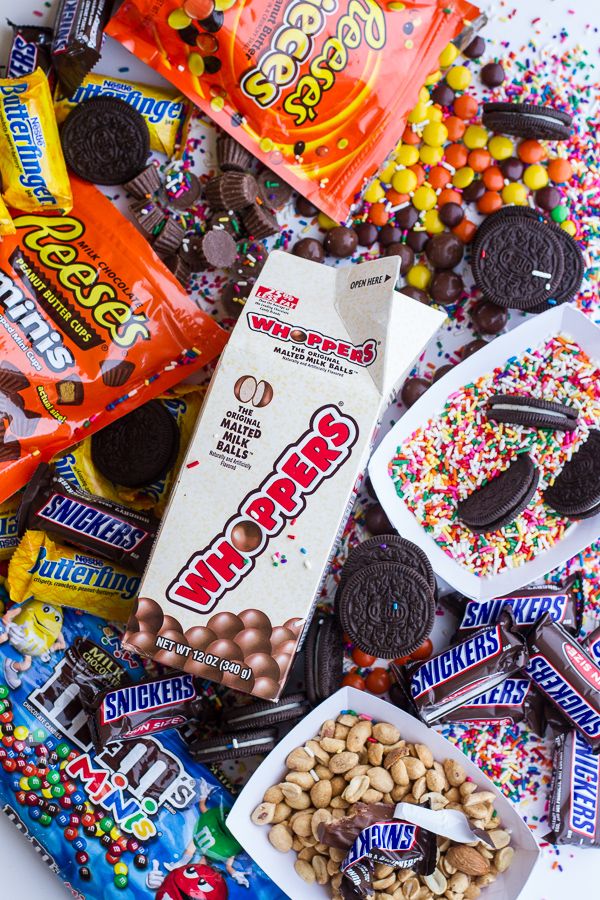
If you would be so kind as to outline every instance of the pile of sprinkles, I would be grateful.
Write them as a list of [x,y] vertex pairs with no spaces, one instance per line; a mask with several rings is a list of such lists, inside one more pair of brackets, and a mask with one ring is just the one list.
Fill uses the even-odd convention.
[[[572,339],[560,334],[517,356],[450,395],[441,413],[416,430],[398,449],[388,469],[397,491],[423,527],[446,553],[477,576],[491,575],[522,564],[548,549],[561,538],[570,524],[569,520],[556,514],[542,502],[543,488],[552,483],[564,465],[585,440],[590,429],[600,423],[600,383],[598,367]],[[527,451],[540,470],[540,480],[537,491],[529,505],[511,524],[496,532],[476,535],[459,521],[456,511],[457,503],[508,467],[517,454]],[[512,393],[562,402],[579,410],[579,422],[576,432],[552,432],[490,422],[485,415],[486,403],[494,394]]]

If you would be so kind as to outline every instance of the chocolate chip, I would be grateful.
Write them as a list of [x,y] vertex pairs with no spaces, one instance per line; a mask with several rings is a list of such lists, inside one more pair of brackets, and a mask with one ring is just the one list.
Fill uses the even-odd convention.
[[461,222],[464,217],[464,211],[461,205],[450,201],[442,206],[439,211],[439,217],[443,224],[450,228],[454,228]]
[[376,226],[369,222],[361,222],[355,226],[359,246],[370,247],[378,240],[378,232]]
[[314,238],[307,237],[298,240],[292,249],[292,253],[297,256],[315,262],[322,263],[325,258],[325,254],[323,246],[321,242]]
[[405,381],[401,391],[401,400],[408,409],[430,388],[432,382],[419,377],[412,377]]
[[351,256],[357,248],[358,242],[357,234],[353,229],[346,226],[336,226],[327,232],[324,242],[324,246],[327,253],[332,256],[338,258],[346,258]]
[[476,329],[483,334],[498,334],[506,326],[508,319],[508,310],[488,300],[481,300],[472,307],[470,312],[473,323]]
[[463,54],[466,58],[475,60],[479,58],[484,54],[486,43],[484,38],[478,35],[477,35],[463,51]]
[[464,246],[460,239],[455,235],[448,232],[433,235],[429,238],[425,249],[427,257],[432,266],[437,269],[449,269],[453,268],[462,260],[464,252]]
[[259,526],[251,520],[246,520],[236,524],[231,531],[231,542],[241,553],[254,551],[259,547],[262,541],[262,532]]
[[385,250],[385,256],[400,256],[400,275],[405,275],[414,263],[414,251],[406,244],[395,242],[388,245]]
[[482,83],[489,87],[495,87],[500,85],[504,82],[505,76],[504,68],[498,63],[487,63],[481,70],[480,75]]
[[451,271],[443,270],[435,273],[430,285],[429,290],[432,298],[438,303],[442,305],[449,305],[455,303],[460,297],[464,289],[464,285],[462,277],[456,273]]

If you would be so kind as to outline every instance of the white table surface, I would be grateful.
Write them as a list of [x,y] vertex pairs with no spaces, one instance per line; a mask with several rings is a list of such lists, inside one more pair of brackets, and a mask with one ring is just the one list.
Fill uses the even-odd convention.
[[[526,43],[531,37],[531,20],[539,17],[534,38],[537,45],[542,47],[546,38],[550,42],[563,24],[570,35],[561,48],[580,42],[590,51],[590,58],[598,62],[600,46],[600,4],[591,0],[505,0],[491,4],[482,1],[479,6],[487,12],[490,20],[484,32],[488,45],[488,57],[493,55],[493,41],[509,40],[514,48]],[[0,900],[63,900],[71,894],[48,869],[25,839],[0,812]],[[578,900],[600,900],[600,850],[575,850],[563,846],[558,858],[545,853],[519,900],[565,900],[566,896]],[[51,24],[55,12],[41,0],[0,0],[0,60],[5,61],[10,43],[10,32],[5,23],[7,17],[20,23]],[[112,40],[108,39],[103,54],[102,72],[117,71],[118,66],[129,66],[127,78],[158,84],[161,79]],[[33,15],[34,11],[41,11],[43,16]]]

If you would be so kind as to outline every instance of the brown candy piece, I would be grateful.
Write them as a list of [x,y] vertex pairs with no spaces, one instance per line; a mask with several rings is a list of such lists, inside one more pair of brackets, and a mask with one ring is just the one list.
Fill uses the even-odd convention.
[[261,630],[270,636],[272,631],[272,624],[268,616],[261,610],[252,608],[241,611],[238,615],[239,619],[243,622],[245,628],[252,628]]
[[206,627],[212,631],[220,638],[232,639],[241,631],[244,629],[244,622],[236,615],[228,611],[222,611],[212,616],[209,620]]
[[279,647],[279,645],[286,641],[294,639],[294,633],[286,627],[282,626],[277,626],[273,628],[271,635],[271,644],[273,648]]
[[358,245],[358,238],[356,233],[353,228],[339,225],[333,228],[327,232],[324,242],[324,246],[327,253],[332,256],[338,258],[346,258],[351,256],[355,251]]
[[278,664],[269,653],[256,652],[244,658],[245,665],[251,668],[256,679],[262,676],[270,678],[277,682],[280,677],[280,672]]
[[167,640],[173,641],[175,646],[171,649],[159,648],[154,656],[155,661],[167,666],[171,666],[177,668],[181,668],[187,659],[187,655],[178,653],[174,647],[178,644],[186,644],[186,638],[180,630],[168,629],[161,633],[161,637]]
[[260,545],[263,538],[262,532],[257,523],[251,520],[243,520],[235,525],[231,531],[231,542],[241,553],[255,551]]
[[325,253],[321,242],[314,238],[307,237],[298,240],[292,249],[292,253],[297,256],[315,262],[323,263],[325,257]]
[[206,649],[206,654],[211,654],[225,660],[234,661],[243,661],[244,657],[240,647],[232,640],[224,638],[220,638],[208,645]]
[[470,313],[474,325],[479,332],[485,334],[498,334],[506,326],[508,319],[508,310],[488,300],[481,300],[471,308]]
[[[134,608],[131,618],[136,620],[140,632],[151,632],[156,635],[162,626],[164,615],[163,610],[157,602],[150,598],[139,597]],[[131,625],[127,626],[131,629]]]
[[396,530],[389,520],[382,506],[378,502],[368,508],[365,514],[365,526],[370,533],[375,536],[385,534],[395,533]]
[[235,641],[242,651],[245,657],[257,652],[271,653],[271,641],[268,633],[261,629],[257,628],[246,628],[235,635]]
[[401,400],[408,409],[427,391],[431,383],[425,379],[417,377],[413,377],[405,381],[401,391]]
[[210,627],[200,625],[191,627],[185,634],[185,641],[194,649],[201,650],[205,650],[211,643],[217,639],[216,634]]
[[298,617],[294,617],[284,622],[284,627],[291,631],[295,636],[299,636],[302,630],[304,624],[304,620]]
[[255,679],[254,686],[252,692],[254,696],[261,697],[267,699],[272,699],[276,697],[279,691],[279,682],[269,677],[261,676]]

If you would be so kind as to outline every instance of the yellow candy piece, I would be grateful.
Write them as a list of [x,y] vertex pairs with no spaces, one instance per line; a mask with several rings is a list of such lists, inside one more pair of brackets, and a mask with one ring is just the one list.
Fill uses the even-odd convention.
[[273,141],[269,137],[265,137],[261,139],[259,144],[259,148],[266,153],[270,152],[274,146]]
[[115,874],[120,875],[118,874],[125,875],[128,873],[128,867],[126,863],[119,861],[114,866],[114,870]]
[[385,196],[385,192],[379,180],[375,179],[368,187],[363,194],[365,202],[374,203],[380,200]]
[[418,124],[428,119],[428,115],[429,107],[423,102],[418,102],[411,112],[409,113],[408,122],[412,124]]
[[116,841],[121,835],[121,833],[119,829],[115,826],[114,826],[109,833],[110,836],[113,841]]
[[339,225],[339,223],[331,218],[323,212],[319,212],[318,217],[318,222],[319,226],[325,230],[329,230]]
[[211,98],[210,105],[212,110],[216,112],[222,111],[225,105],[225,99],[221,96],[215,96]]
[[467,89],[471,83],[472,77],[470,69],[463,65],[459,65],[451,68],[446,75],[446,81],[451,88],[456,91],[463,91]]
[[574,237],[577,230],[575,222],[569,219],[561,223],[560,227],[564,230],[570,235]]
[[29,733],[29,729],[24,725],[20,725],[15,728],[13,733],[16,740],[22,741],[26,739]]
[[440,54],[439,59],[439,64],[442,69],[449,67],[455,61],[459,54],[459,50],[453,43],[449,43]]
[[473,169],[469,166],[465,166],[458,169],[454,174],[452,178],[452,182],[455,187],[463,189],[472,183],[475,174]]
[[51,799],[53,795],[50,788],[42,788],[41,792],[43,797],[47,799]]
[[441,79],[442,75],[441,71],[442,70],[438,69],[427,76],[424,83],[428,86],[437,84],[437,82]]
[[188,57],[188,68],[192,74],[198,77],[204,74],[205,68],[204,59],[199,52],[191,52]]
[[379,173],[379,179],[382,183],[387,185],[390,184],[394,174],[396,170],[396,161],[392,161],[387,163],[383,169]]
[[416,265],[410,268],[406,276],[406,279],[409,285],[423,290],[426,289],[430,282],[432,275],[431,271],[425,265]]
[[419,102],[423,103],[428,104],[430,100],[430,96],[429,92],[425,86],[420,88],[418,98]]
[[428,117],[430,122],[441,122],[443,118],[443,110],[439,107],[433,105],[429,107],[428,113]]
[[437,196],[434,190],[429,185],[423,184],[416,189],[413,196],[412,201],[415,208],[421,211],[432,209],[436,204],[437,200]]
[[463,142],[467,148],[472,149],[482,148],[486,146],[488,138],[488,132],[483,126],[475,125],[469,125],[467,128],[463,137]]
[[[19,780],[19,785],[20,789],[25,791],[29,790],[29,782],[27,777],[21,777]],[[14,737],[18,740],[22,740],[22,738],[18,738],[16,734],[16,728],[15,730]]]
[[448,133],[446,126],[441,123],[430,122],[423,130],[423,141],[431,147],[439,147],[443,145],[447,139]]
[[543,188],[548,184],[549,180],[547,169],[543,165],[537,164],[531,164],[525,170],[523,176],[523,180],[526,186],[533,190],[537,190]]
[[517,182],[513,182],[504,186],[501,193],[502,199],[505,204],[520,205],[527,205],[528,192],[525,186]]
[[417,186],[417,175],[410,169],[402,169],[397,171],[392,178],[392,186],[398,193],[407,194],[415,190]]
[[346,148],[349,144],[349,142],[347,138],[342,138],[338,140],[337,145],[338,149],[342,150]]
[[429,234],[437,234],[444,231],[445,227],[439,217],[438,209],[430,209],[423,215],[423,223],[426,230]]
[[433,147],[426,145],[422,145],[419,152],[419,155],[422,162],[427,165],[437,165],[442,159],[444,154],[443,147]]
[[491,138],[488,143],[488,149],[492,157],[496,160],[500,161],[508,158],[512,156],[514,151],[514,145],[511,139],[505,136],[496,135]]
[[237,0],[215,0],[215,9],[219,11],[225,11],[229,9],[234,6]]
[[176,30],[182,30],[191,24],[192,20],[185,12],[182,8],[175,8],[169,15],[167,19],[167,24],[172,28]]
[[418,162],[419,156],[419,152],[416,146],[412,145],[401,145],[395,155],[396,163],[401,165],[408,166],[414,165]]

